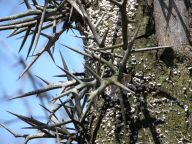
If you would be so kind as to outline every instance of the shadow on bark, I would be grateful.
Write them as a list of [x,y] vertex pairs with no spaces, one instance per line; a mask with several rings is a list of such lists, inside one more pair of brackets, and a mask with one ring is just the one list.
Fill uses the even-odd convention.
[[[156,0],[154,3],[154,7],[156,20],[156,24],[157,28],[155,29],[159,32],[157,32],[157,36],[161,45],[165,44],[174,46],[176,48],[182,48],[189,44],[192,45],[192,43],[189,28],[189,21],[188,17],[190,14],[190,10],[191,6],[190,2],[186,1],[168,0],[164,1],[158,0],[158,3]],[[166,25],[164,24],[165,22],[166,24]]]

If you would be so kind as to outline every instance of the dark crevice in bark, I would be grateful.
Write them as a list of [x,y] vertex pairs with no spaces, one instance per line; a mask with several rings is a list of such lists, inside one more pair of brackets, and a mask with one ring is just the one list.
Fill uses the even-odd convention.
[[148,124],[146,125],[148,125],[151,132],[152,137],[155,144],[162,144],[162,142],[160,138],[159,139],[159,134],[157,132],[156,127],[157,123],[154,122],[152,117],[151,117],[147,107],[147,103],[146,96],[142,97],[144,98],[143,107],[144,107],[143,112],[145,118]]
[[[130,141],[129,143],[131,144],[135,144],[137,142],[138,136],[138,131],[135,121],[134,123],[133,114],[131,112],[131,106],[128,98],[126,94],[122,93],[124,100],[125,109],[126,113],[125,112],[126,116],[126,124],[127,122],[126,129],[128,125],[130,132],[128,133],[130,133],[129,137]],[[127,130],[128,132],[128,129]]]
[[111,100],[109,96],[105,95],[104,100],[104,102],[100,110],[100,111],[97,121],[95,125],[95,130],[94,128],[92,135],[91,133],[91,138],[90,142],[91,144],[95,144],[95,141],[97,137],[98,132],[100,128],[100,126],[105,115],[107,110],[109,107],[109,102],[111,102]]

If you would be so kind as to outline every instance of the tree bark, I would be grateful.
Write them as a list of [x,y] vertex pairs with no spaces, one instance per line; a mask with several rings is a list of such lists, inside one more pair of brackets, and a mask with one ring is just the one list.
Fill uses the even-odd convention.
[[180,50],[178,51],[187,50],[185,49],[187,45],[191,44],[189,28],[189,15],[190,2],[185,0],[154,0],[154,13],[156,32],[157,40],[159,45],[166,45],[173,46],[174,50]]

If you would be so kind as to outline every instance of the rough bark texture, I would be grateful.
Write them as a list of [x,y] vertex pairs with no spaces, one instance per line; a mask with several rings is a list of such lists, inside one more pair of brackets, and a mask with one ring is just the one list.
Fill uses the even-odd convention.
[[[103,110],[103,107],[100,108],[102,101],[98,101],[98,110],[96,110],[96,120],[102,119],[98,131],[95,141],[95,143],[111,144],[126,143],[160,144],[166,143],[170,144],[175,143],[181,143],[192,142],[191,131],[191,103],[190,105],[192,91],[191,78],[189,71],[189,63],[191,62],[191,58],[185,54],[174,54],[174,51],[170,49],[166,49],[163,54],[159,57],[157,52],[149,52],[132,54],[130,60],[128,61],[129,69],[127,70],[129,78],[125,80],[125,84],[131,84],[136,93],[134,96],[126,93],[122,93],[120,89],[112,86],[109,87],[106,93],[108,95],[105,101],[107,107],[104,111],[102,116],[98,117],[99,113]],[[159,45],[169,45],[174,46],[175,50],[179,50],[189,44],[189,19],[188,10],[183,1],[176,1],[177,3],[173,1],[160,5],[163,1],[155,0],[154,3],[154,7],[157,40]],[[140,5],[137,10],[137,14],[133,17],[140,23],[141,27],[138,35],[141,36],[136,42],[134,46],[137,47],[142,47],[153,46],[157,44],[154,40],[154,35],[146,35],[146,28],[151,15],[143,17]],[[123,128],[125,123],[124,124],[123,116],[120,105],[119,95],[123,95],[124,101],[127,131]],[[120,54],[123,52],[120,50],[116,50],[116,54]],[[117,41],[121,42],[123,40],[117,37]],[[166,4],[170,5],[168,9],[166,8]],[[133,29],[135,29],[135,25],[133,24]],[[128,32],[132,35],[132,31]],[[148,6],[151,4],[149,1]],[[109,44],[113,44],[110,41]]]
[[[57,84],[56,88],[48,83],[47,90],[62,88],[61,92],[52,101],[60,100],[61,105],[51,111],[51,117],[63,106],[70,119],[75,128],[75,133],[70,133],[70,131],[64,131],[59,122],[54,129],[48,129],[46,124],[45,130],[38,126],[43,124],[29,118],[16,115],[19,118],[35,127],[49,136],[56,138],[58,136],[69,143],[73,140],[77,143],[98,144],[111,144],[115,143],[120,144],[133,144],[137,143],[150,144],[159,144],[192,143],[192,80],[191,82],[192,74],[192,57],[187,53],[179,53],[190,43],[189,14],[188,16],[189,8],[185,1],[173,0],[154,0],[154,13],[155,19],[157,40],[159,45],[172,45],[174,49],[169,48],[164,50],[163,54],[159,55],[156,48],[151,46],[158,46],[154,39],[153,17],[150,10],[153,10],[152,4],[150,0],[142,1],[130,0],[124,1],[125,5],[107,0],[96,0],[87,7],[81,4],[81,0],[77,0],[78,3],[73,6],[80,6],[81,10],[75,9],[83,12],[84,19],[77,21],[83,30],[82,34],[84,39],[86,39],[84,49],[85,53],[79,52],[86,57],[85,72],[86,78],[79,78],[74,74],[69,72],[63,57],[61,56],[63,63],[64,71],[70,81],[72,77],[76,82]],[[39,53],[32,63],[33,64],[44,51],[50,52],[51,48],[59,38],[58,33],[55,33],[52,37],[48,37],[48,46]],[[45,88],[39,90],[21,95],[14,98],[19,98],[44,92]],[[69,95],[66,103],[70,102],[73,104],[66,105],[59,99]],[[18,27],[18,25],[5,26],[0,26],[0,30],[10,28]],[[69,28],[65,22],[63,28],[59,34],[61,34]],[[136,32],[138,25],[141,25],[137,38]],[[77,52],[75,49],[65,46],[65,47]],[[55,135],[58,128],[60,135]],[[127,41],[127,33],[129,37],[129,44]],[[149,11],[144,11],[146,6]],[[142,10],[148,15],[143,15]],[[132,37],[135,33],[135,38]],[[151,51],[146,51],[146,48]],[[128,24],[127,21],[132,22]],[[26,71],[30,68],[26,68]]]
[[185,0],[154,0],[154,13],[156,30],[156,34],[159,45],[168,45],[172,46],[176,49],[179,50],[184,50],[187,44],[188,45],[191,43],[190,39],[189,26],[189,3],[185,2]]

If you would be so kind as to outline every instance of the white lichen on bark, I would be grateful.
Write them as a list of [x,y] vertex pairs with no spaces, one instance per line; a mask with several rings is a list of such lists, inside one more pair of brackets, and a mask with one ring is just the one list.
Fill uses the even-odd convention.
[[[104,45],[107,46],[111,46],[117,44],[122,41],[122,31],[121,14],[120,14],[118,6],[108,0],[98,0],[98,2],[95,6],[91,6],[91,7],[87,9],[88,13],[89,16],[91,20],[96,26],[100,36],[103,37],[107,31],[108,31],[106,39]],[[98,144],[104,143],[108,142],[111,143],[114,141],[115,133],[115,129],[118,127],[122,127],[124,123],[120,120],[121,114],[120,106],[118,104],[114,104],[111,108],[107,109],[105,116],[102,121],[100,130],[101,129],[104,131],[105,135],[98,135],[96,141],[94,141]],[[127,16],[129,20],[133,20],[134,19],[137,8],[136,8],[138,4],[136,0],[128,0],[128,2],[126,8],[127,12]],[[111,101],[116,102],[117,102],[120,89],[115,86],[112,85],[107,87],[105,93],[110,96],[111,96]],[[99,49],[99,46],[93,41],[95,40],[89,39],[87,43],[87,47],[91,49]],[[129,22],[127,26],[129,32],[133,31],[133,25]],[[114,64],[118,64],[118,58],[113,61]],[[87,29],[88,33],[90,33],[91,35],[91,31],[88,27]],[[119,135],[124,135],[124,130],[121,130],[121,134]],[[94,68],[96,63],[92,64]],[[109,105],[112,104],[113,103],[109,103]],[[107,51],[110,52],[110,50]],[[102,137],[104,136],[105,138]]]

